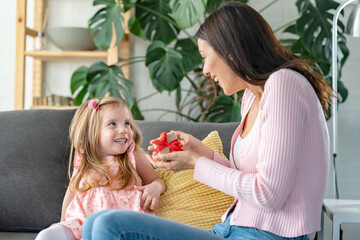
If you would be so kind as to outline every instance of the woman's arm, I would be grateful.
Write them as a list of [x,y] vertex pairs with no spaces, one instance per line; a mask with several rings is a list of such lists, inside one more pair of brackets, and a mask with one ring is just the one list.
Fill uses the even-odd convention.
[[201,157],[197,162],[194,173],[194,179],[237,198],[271,211],[275,211],[282,207],[286,201],[292,188],[293,188],[301,151],[301,143],[305,129],[304,127],[308,112],[308,107],[306,104],[306,94],[303,85],[299,83],[307,80],[281,72],[269,78],[261,102],[260,136],[260,142],[258,143],[256,159],[251,159],[248,155],[243,161],[249,162],[256,161],[256,171],[252,172],[239,171],[239,170],[226,168],[205,158]]
[[266,210],[275,211],[283,206],[293,186],[299,160],[301,143],[305,129],[304,128],[308,112],[308,107],[306,104],[306,94],[303,85],[299,83],[307,80],[297,77],[285,75],[281,72],[269,79],[265,90],[262,99],[260,126],[259,142],[255,148],[256,153],[244,156],[243,162],[256,162],[256,169],[253,171],[242,171],[230,168],[229,167],[203,156],[200,157],[194,153],[189,151],[155,155],[152,162],[154,166],[165,170],[176,171],[187,169],[194,168],[194,179],[234,197],[256,205]]
[[[174,131],[179,140],[183,147],[184,152],[175,152],[167,154],[153,154],[153,159],[151,158],[149,159],[153,166],[161,169],[176,172],[183,170],[189,169],[193,169],[195,165],[197,159],[201,156],[211,159],[218,163],[227,167],[230,167],[230,162],[219,154],[213,150],[209,148],[200,140],[196,138],[189,134],[185,133],[181,131]],[[151,144],[147,149],[154,152],[154,148]],[[166,160],[166,162],[162,161]]]

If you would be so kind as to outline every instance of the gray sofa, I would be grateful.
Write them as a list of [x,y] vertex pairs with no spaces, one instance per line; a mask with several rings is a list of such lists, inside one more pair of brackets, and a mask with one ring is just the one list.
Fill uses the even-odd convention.
[[[69,125],[75,110],[22,110],[16,111],[0,112],[0,132],[1,136],[0,145],[0,240],[11,239],[11,240],[34,239],[38,231],[60,220],[62,200],[65,193],[68,180],[67,176],[68,156],[70,149],[70,144],[68,139]],[[182,122],[142,121],[137,121],[144,138],[143,147],[147,147],[150,139],[158,137],[162,131],[179,130],[184,131],[202,139],[213,130],[218,130],[224,146],[225,156],[229,153],[231,136],[238,123],[204,123]]]

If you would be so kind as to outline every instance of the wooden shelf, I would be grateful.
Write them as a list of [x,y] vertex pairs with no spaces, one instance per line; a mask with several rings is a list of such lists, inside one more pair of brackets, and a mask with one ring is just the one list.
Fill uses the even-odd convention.
[[[99,50],[91,51],[51,51],[47,50],[35,51],[26,49],[26,36],[36,37],[38,33],[44,31],[43,27],[44,11],[47,0],[34,0],[34,28],[27,28],[27,0],[17,0],[16,36],[15,77],[14,109],[17,110],[24,109],[25,95],[25,76],[26,64],[25,57],[31,57],[34,59],[33,64],[33,77],[32,85],[33,109],[44,108],[64,109],[69,107],[38,105],[44,102],[38,103],[34,99],[38,98],[40,99],[45,96],[43,84],[44,82],[43,75],[44,63],[48,61],[53,61],[57,62],[64,61],[90,61],[94,62],[100,60],[104,61],[107,65],[117,64],[121,54],[121,58],[125,59],[129,59],[130,49],[129,36],[127,33],[122,40],[120,46],[115,46],[116,39],[116,35],[114,34],[110,45],[111,47],[106,51]],[[130,16],[130,11],[125,15],[125,21],[124,26],[128,26],[127,22]],[[125,76],[129,76],[129,66],[123,69]],[[113,25],[113,34],[116,31]]]
[[98,60],[106,60],[108,55],[109,54],[105,51],[48,51],[45,50],[41,51],[26,51],[24,52],[25,56],[29,56],[44,61],[59,61],[72,60],[70,59],[77,60],[91,60],[89,61]]

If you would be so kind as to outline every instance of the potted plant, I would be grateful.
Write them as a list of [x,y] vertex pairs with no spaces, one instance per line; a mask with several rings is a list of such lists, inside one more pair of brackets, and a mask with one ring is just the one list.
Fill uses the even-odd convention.
[[[180,1],[170,0],[153,1],[147,0],[124,0],[120,2],[113,0],[94,0],[93,4],[103,6],[89,21],[89,27],[92,33],[96,33],[93,40],[99,49],[109,49],[112,36],[112,28],[114,24],[116,31],[116,44],[124,37],[123,20],[122,13],[128,11],[132,12],[128,27],[131,33],[150,42],[143,60],[148,70],[153,85],[158,92],[167,91],[176,93],[175,103],[177,107],[176,113],[192,121],[214,121],[218,122],[239,121],[241,92],[230,97],[224,95],[216,86],[211,89],[212,96],[204,96],[203,88],[211,86],[212,82],[205,77],[201,77],[201,70],[202,60],[198,52],[196,42],[188,30],[221,4],[227,0],[204,0],[198,1],[184,0]],[[282,40],[293,52],[311,61],[319,72],[330,82],[331,44],[331,29],[332,15],[331,10],[336,9],[339,4],[332,0],[315,0],[314,4],[309,0],[297,0],[296,5],[300,16],[289,24],[283,26],[278,29],[293,34],[295,38]],[[101,97],[107,93],[122,98],[129,106],[137,119],[143,119],[142,114],[132,93],[132,83],[124,77],[121,67],[138,61],[137,57],[120,61],[118,65],[109,66],[102,62],[97,62],[89,67],[82,66],[75,71],[71,79],[71,92],[76,94],[75,100],[79,104],[89,97]],[[343,24],[339,21],[339,49],[343,56],[340,62],[339,73],[348,56],[349,52],[346,46],[346,40],[343,34]],[[192,88],[186,91],[194,93],[184,95],[179,83],[184,80],[189,81]],[[342,102],[346,100],[347,91],[343,84],[339,81],[339,91],[342,97]],[[192,104],[189,112],[184,113],[184,106]],[[268,5],[264,9],[279,1],[275,0]],[[195,113],[193,109],[199,109]]]
[[[292,52],[302,56],[304,58],[309,60],[317,70],[326,80],[330,86],[332,81],[331,68],[330,70],[332,59],[332,25],[333,15],[331,11],[336,9],[340,4],[332,0],[315,0],[315,3],[309,0],[297,0],[296,5],[300,16],[290,25],[284,31],[292,34],[296,36],[296,38],[281,40]],[[339,27],[338,40],[339,75],[338,79],[341,79],[341,70],[349,55],[349,51],[346,45],[346,39],[344,35],[345,29],[344,24],[339,21],[338,23]],[[338,92],[340,96],[340,102],[344,102],[348,94],[348,90],[340,80],[338,82]],[[331,115],[331,111],[329,111],[329,116]]]

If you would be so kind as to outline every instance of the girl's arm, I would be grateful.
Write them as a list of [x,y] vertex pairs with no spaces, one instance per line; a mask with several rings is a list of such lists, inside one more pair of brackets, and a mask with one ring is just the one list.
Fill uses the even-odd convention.
[[[74,199],[75,195],[76,194],[72,193],[68,186],[66,193],[63,200],[61,215],[61,221],[64,221],[65,219],[65,213],[68,206],[73,199]],[[74,160],[74,169],[72,175],[72,177],[75,176],[78,167],[80,163],[80,159],[78,155],[76,154],[75,153]]]
[[65,221],[65,213],[68,206],[75,196],[75,194],[70,191],[69,187],[68,187],[65,195],[63,201],[62,206],[61,217],[61,221]]
[[135,186],[135,189],[143,191],[142,204],[145,209],[150,205],[150,210],[155,210],[157,206],[160,194],[166,191],[166,186],[149,162],[147,154],[143,152],[138,151],[134,151],[134,155],[136,163],[136,170],[139,175],[144,182],[144,186],[140,187],[141,186]]

